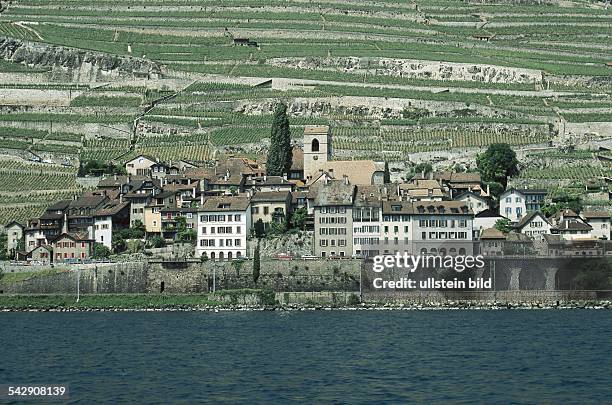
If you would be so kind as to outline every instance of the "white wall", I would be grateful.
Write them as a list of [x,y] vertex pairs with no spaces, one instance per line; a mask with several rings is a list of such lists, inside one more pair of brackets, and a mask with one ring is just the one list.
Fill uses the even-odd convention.
[[[251,221],[250,204],[246,211],[206,212],[204,211],[198,212],[198,237],[196,249],[196,256],[199,257],[204,253],[211,259],[219,259],[222,254],[223,259],[227,259],[231,252],[231,257],[234,258],[247,255],[247,237],[251,228]],[[219,228],[229,228],[230,232],[225,232],[219,233]],[[215,246],[208,246],[212,240]],[[210,220],[210,216],[215,216],[214,220]],[[218,219],[220,215],[224,218],[222,220]],[[237,215],[239,215],[239,220],[235,220]],[[227,220],[231,214],[231,221]],[[230,240],[230,246],[226,246]],[[239,246],[235,245],[238,240]],[[211,231],[214,227],[214,233]],[[207,216],[208,220],[204,220]]]
[[525,197],[519,193],[514,192],[507,194],[500,198],[500,215],[505,217],[509,219],[514,222],[517,222],[527,214],[525,201]]
[[94,220],[94,238],[96,242],[102,244],[110,249],[112,248],[112,217],[108,216],[106,217],[96,217]]

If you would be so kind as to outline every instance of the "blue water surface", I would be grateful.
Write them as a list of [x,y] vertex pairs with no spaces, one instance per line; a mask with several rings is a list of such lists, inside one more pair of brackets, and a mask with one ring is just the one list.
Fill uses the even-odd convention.
[[612,394],[612,312],[591,310],[505,310],[500,311],[377,311],[253,312],[4,313],[0,315],[0,384],[69,383],[71,403],[236,403],[285,403],[293,401],[312,403],[402,403],[409,402],[568,403],[610,402]]

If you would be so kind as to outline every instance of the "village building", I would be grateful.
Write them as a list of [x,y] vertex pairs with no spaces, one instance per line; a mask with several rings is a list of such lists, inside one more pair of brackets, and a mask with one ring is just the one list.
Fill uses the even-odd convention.
[[130,202],[122,202],[114,200],[108,203],[94,213],[94,240],[112,250],[112,241],[113,233],[130,227]]
[[479,253],[484,256],[503,256],[503,246],[506,239],[504,233],[494,228],[488,228],[483,230],[480,234],[480,241],[479,245],[480,251]]
[[34,249],[35,247],[48,244],[47,238],[41,226],[40,219],[36,218],[33,218],[29,220],[27,225],[24,230],[25,246],[25,252],[28,252]]
[[528,212],[539,211],[543,205],[547,192],[546,190],[536,189],[520,189],[510,188],[502,193],[499,198],[500,204],[500,214],[514,222],[520,221]]
[[132,180],[129,184],[130,188],[129,192],[123,195],[124,200],[130,203],[130,223],[132,227],[139,222],[144,225],[145,221],[145,208],[151,201],[154,196],[159,194],[162,190],[161,186],[158,181],[149,179],[150,180]]
[[352,212],[356,189],[355,185],[351,185],[347,177],[342,180],[326,180],[315,185],[311,191],[313,196],[314,226],[314,255],[321,257],[335,256],[346,257],[351,255],[353,251],[353,237],[352,233],[353,227],[353,216]]
[[48,241],[53,239],[65,230],[64,227],[67,220],[67,211],[72,200],[61,200],[48,207],[40,217],[40,226]]
[[[24,231],[25,227],[21,224],[15,221],[13,221],[5,225],[5,229],[7,236],[7,253],[8,255],[19,250],[22,241],[24,241]],[[25,249],[25,246],[21,247]]]
[[253,224],[260,220],[264,223],[264,230],[268,230],[272,223],[280,223],[284,221],[289,220],[288,216],[292,197],[290,190],[279,190],[277,191],[266,191],[256,192],[251,199],[251,211]]
[[497,210],[490,208],[480,212],[474,216],[473,227],[473,236],[474,240],[478,240],[483,231],[486,229],[494,228],[497,221],[505,217],[501,216]]
[[304,154],[303,150],[296,146],[292,150],[292,164],[287,175],[287,179],[291,181],[302,181],[305,179],[304,174]]
[[465,191],[457,195],[454,198],[455,201],[461,201],[465,203],[470,209],[476,215],[490,208],[490,201],[487,197],[483,197],[480,193],[476,193],[472,191]]
[[551,226],[547,218],[539,211],[532,211],[522,218],[515,226],[515,231],[526,235],[535,239],[541,238],[541,235],[550,233]]
[[594,238],[605,240],[610,240],[610,232],[611,218],[609,213],[604,211],[586,211],[582,213],[582,218],[592,227],[591,236]]
[[559,235],[563,240],[575,240],[592,239],[591,231],[593,230],[592,226],[585,222],[580,216],[570,209],[566,209],[559,212],[551,218],[553,225],[550,230],[551,234]]
[[381,252],[387,254],[407,251],[414,254],[412,243],[413,227],[412,216],[414,213],[414,207],[412,202],[406,201],[382,201],[382,220],[380,236]]
[[358,186],[353,207],[353,250],[352,254],[357,257],[366,257],[378,255],[380,252],[380,235],[382,227],[383,197],[387,191],[384,187],[378,186]]
[[67,211],[67,230],[72,233],[86,233],[89,238],[93,238],[94,213],[108,203],[109,197],[103,194],[87,194],[79,198],[70,202]]
[[151,167],[157,163],[157,159],[146,155],[139,155],[125,163],[125,167],[126,171],[129,175],[138,176],[144,176],[151,177]]
[[439,181],[444,186],[448,188],[450,193],[450,197],[453,198],[458,195],[469,191],[474,193],[483,197],[490,197],[490,193],[488,187],[484,188],[483,185],[480,174],[476,172],[463,173],[445,172],[435,172],[431,174],[432,179]]
[[410,201],[440,201],[448,199],[448,195],[442,186],[437,180],[427,179],[413,179],[412,181],[398,185],[398,195],[403,197]]
[[51,264],[53,260],[53,247],[49,245],[41,245],[34,248],[34,249],[27,253],[27,259],[36,262],[46,265]]
[[473,254],[474,249],[473,240],[473,222],[474,214],[464,202],[458,201],[443,201],[441,202],[423,202],[413,203],[412,226],[412,242],[414,251],[422,254],[457,255]]
[[285,177],[279,176],[271,176],[263,175],[265,176],[245,180],[244,187],[245,190],[259,191],[264,192],[286,191],[290,192],[294,189],[295,185],[293,182],[288,181]]
[[196,252],[197,258],[203,255],[212,260],[229,260],[240,257],[247,257],[247,237],[250,232],[252,225],[250,203],[250,198],[246,196],[226,196],[224,197],[211,197],[204,202],[203,206],[198,209],[198,226]]
[[56,263],[64,261],[79,260],[89,259],[93,252],[93,245],[95,241],[86,234],[84,233],[61,233],[52,243],[54,258],[54,262]]
[[197,224],[197,207],[191,208],[162,208],[160,211],[162,237],[166,239],[176,239],[179,229],[179,219],[184,217],[186,230],[192,229],[195,231]]

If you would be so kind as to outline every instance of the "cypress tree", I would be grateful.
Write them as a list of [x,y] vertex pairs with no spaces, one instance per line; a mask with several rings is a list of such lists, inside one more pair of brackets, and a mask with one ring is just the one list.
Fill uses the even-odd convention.
[[267,175],[281,176],[289,171],[292,162],[291,134],[287,114],[287,106],[282,102],[277,104],[273,120],[271,132],[271,142],[266,167]]
[[254,283],[257,283],[260,276],[260,252],[259,241],[258,239],[257,245],[255,249],[253,261],[253,279]]
[[389,165],[387,161],[385,161],[384,168],[384,181],[383,179],[384,184],[388,184],[391,183],[390,172]]

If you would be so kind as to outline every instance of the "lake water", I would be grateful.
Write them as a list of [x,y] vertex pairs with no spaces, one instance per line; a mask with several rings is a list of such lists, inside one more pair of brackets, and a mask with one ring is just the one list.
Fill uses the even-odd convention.
[[519,310],[513,311],[236,312],[28,313],[0,313],[0,384],[50,383],[69,383],[71,403],[92,403],[102,401],[118,403],[164,403],[231,402],[256,403],[317,402],[372,403],[408,401],[514,403],[608,402],[612,396],[612,312],[591,310]]

